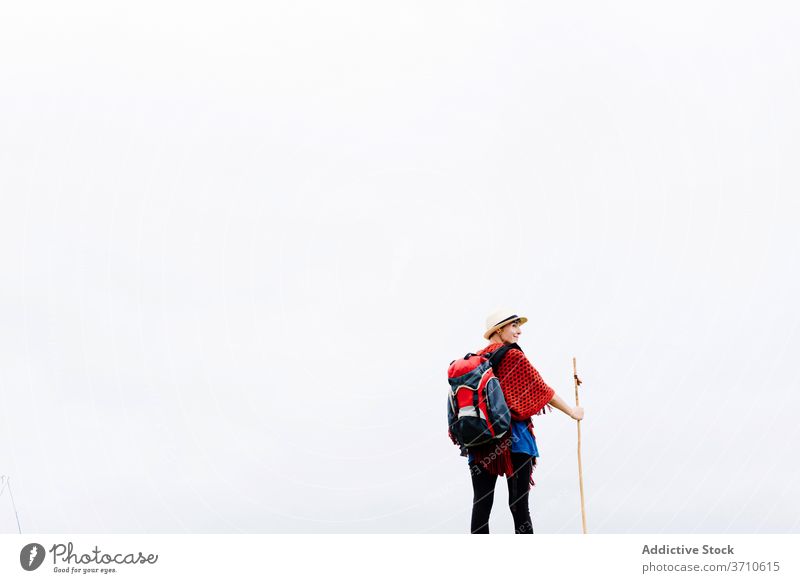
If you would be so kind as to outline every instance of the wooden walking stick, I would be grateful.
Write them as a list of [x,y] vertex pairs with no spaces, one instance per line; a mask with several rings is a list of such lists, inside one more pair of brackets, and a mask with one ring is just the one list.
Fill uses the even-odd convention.
[[[582,523],[583,533],[587,534],[584,492],[582,472],[581,449],[581,443],[580,420],[577,420],[577,436],[578,434],[577,451],[579,477],[580,495],[581,503]],[[576,358],[573,356],[573,368],[575,388],[575,395],[576,407],[579,406],[579,399],[578,388],[581,382],[577,375]]]

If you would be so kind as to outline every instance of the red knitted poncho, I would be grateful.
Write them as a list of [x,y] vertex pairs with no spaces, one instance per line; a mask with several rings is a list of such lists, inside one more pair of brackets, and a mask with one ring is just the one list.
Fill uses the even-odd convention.
[[[530,417],[545,412],[545,407],[555,394],[554,390],[545,383],[539,373],[531,364],[521,350],[512,348],[505,355],[496,372],[496,376],[500,382],[503,394],[511,412],[512,419],[516,421],[527,421],[529,430],[533,436],[533,427]],[[501,441],[469,449],[474,458],[475,463],[480,463],[490,474],[511,476],[513,472],[511,457],[511,431]],[[493,343],[478,351],[480,355],[493,351],[502,346],[502,343]]]

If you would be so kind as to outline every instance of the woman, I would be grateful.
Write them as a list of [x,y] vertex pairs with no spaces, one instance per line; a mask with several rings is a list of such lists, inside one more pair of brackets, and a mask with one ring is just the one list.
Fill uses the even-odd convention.
[[546,406],[551,405],[576,420],[583,420],[584,412],[582,407],[570,407],[547,385],[516,344],[521,334],[521,326],[528,320],[508,310],[500,310],[487,317],[485,337],[490,344],[476,353],[481,354],[492,352],[504,345],[514,345],[503,358],[495,372],[512,415],[511,429],[506,437],[495,443],[468,449],[469,463],[473,488],[473,500],[471,530],[473,534],[489,534],[488,526],[497,476],[506,475],[509,492],[509,504],[517,534],[533,534],[528,502],[532,471],[539,454],[533,432],[531,416],[543,413]]

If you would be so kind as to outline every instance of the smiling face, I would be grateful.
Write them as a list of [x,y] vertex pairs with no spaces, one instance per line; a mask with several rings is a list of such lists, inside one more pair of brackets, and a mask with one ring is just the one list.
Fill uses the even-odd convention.
[[515,320],[497,331],[493,336],[492,339],[498,338],[502,342],[505,344],[509,344],[516,343],[521,333],[521,327],[520,320]]

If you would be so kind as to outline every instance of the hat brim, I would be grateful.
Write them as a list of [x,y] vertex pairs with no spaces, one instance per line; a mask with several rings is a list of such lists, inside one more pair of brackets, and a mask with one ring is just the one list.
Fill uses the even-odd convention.
[[518,320],[521,326],[529,320],[523,316],[517,316],[502,321],[497,324],[493,327],[487,330],[484,334],[484,338],[488,340],[496,331],[513,322]]

